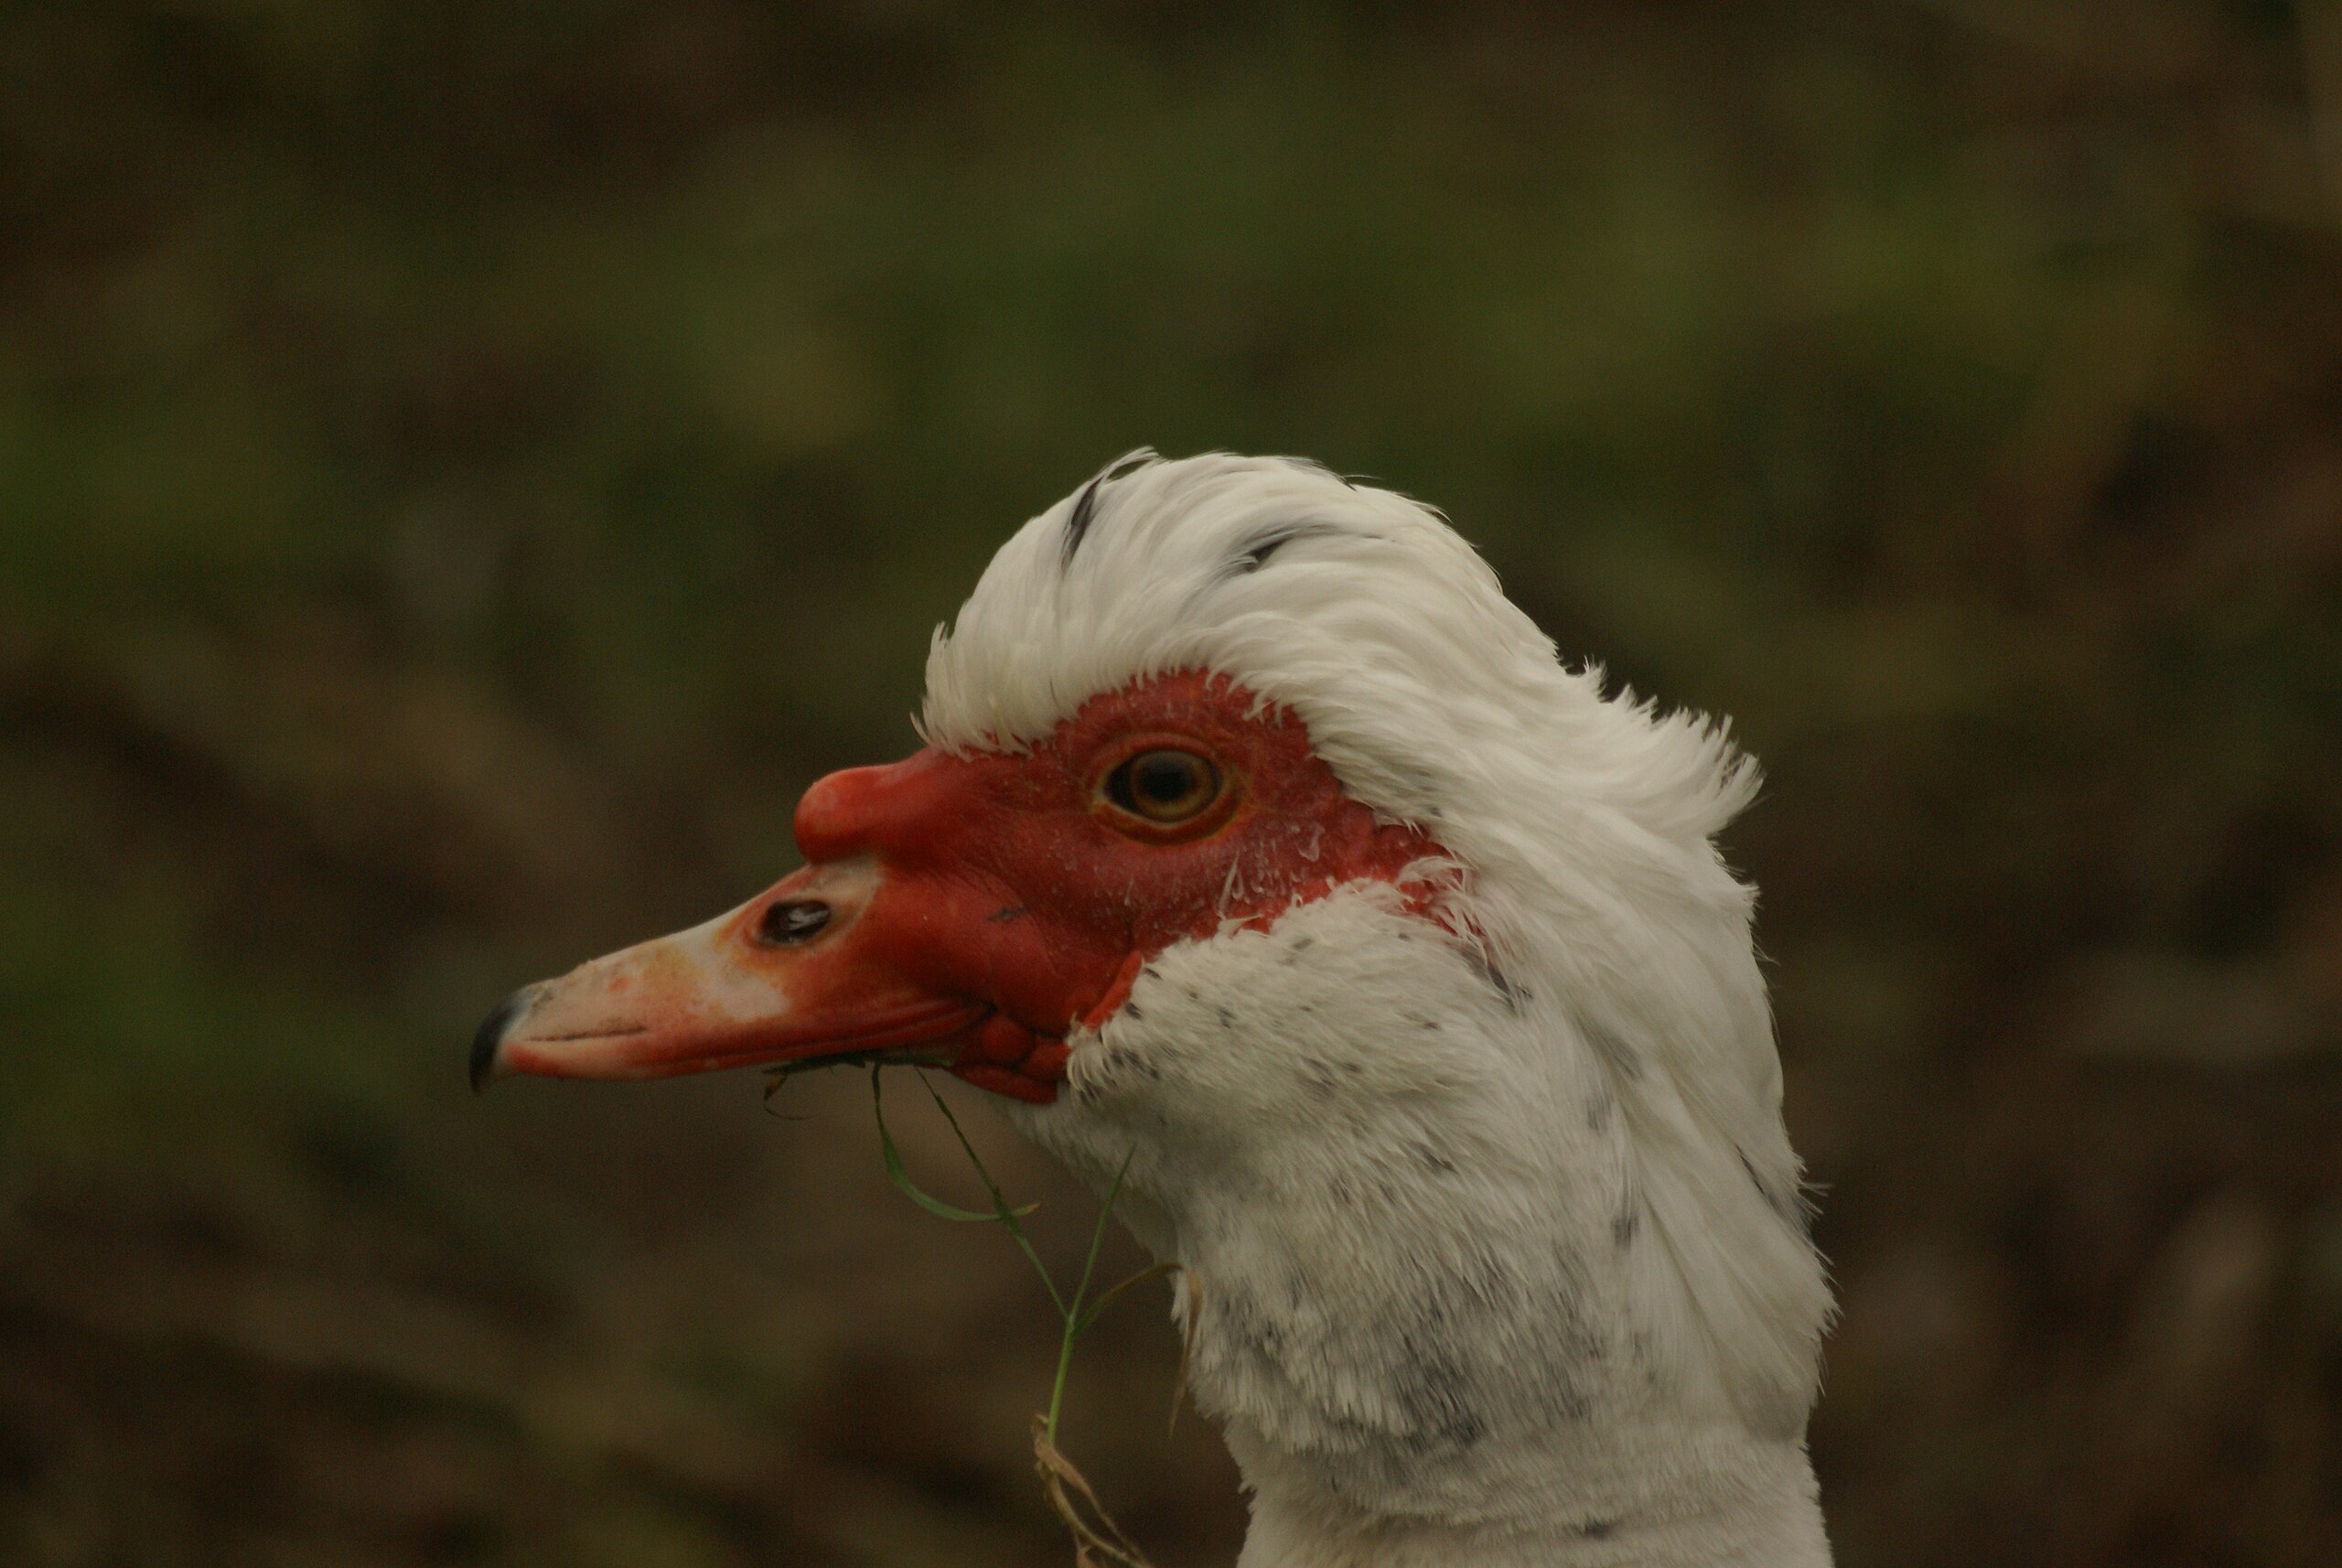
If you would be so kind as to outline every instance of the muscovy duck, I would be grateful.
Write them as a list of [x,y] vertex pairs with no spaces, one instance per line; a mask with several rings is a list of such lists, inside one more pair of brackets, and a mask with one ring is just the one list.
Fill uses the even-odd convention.
[[730,914],[517,992],[480,1030],[474,1079],[505,1073],[628,1079],[838,1057],[931,1062],[994,1094],[1018,1129],[1101,1190],[1124,1172],[1116,1214],[1177,1276],[1174,1316],[1191,1325],[1191,1391],[1221,1427],[1253,1498],[1241,1568],[1546,1568],[1550,1565],[1827,1564],[1830,1557],[1804,1437],[1830,1297],[1780,1111],[1782,1078],[1750,929],[1753,897],[1711,842],[1756,789],[1756,771],[1717,724],[1606,690],[1599,669],[1568,667],[1473,550],[1429,508],[1301,460],[1139,453],[1116,462],[1010,538],[929,654],[919,753],[817,781],[793,817],[805,866]]

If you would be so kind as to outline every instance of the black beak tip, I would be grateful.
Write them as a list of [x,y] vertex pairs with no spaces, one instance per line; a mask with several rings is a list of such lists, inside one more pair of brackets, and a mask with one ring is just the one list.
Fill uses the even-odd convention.
[[494,1075],[499,1053],[505,1036],[514,1021],[526,1009],[531,994],[530,988],[522,988],[505,998],[482,1023],[473,1038],[469,1058],[469,1081],[474,1093],[482,1092]]

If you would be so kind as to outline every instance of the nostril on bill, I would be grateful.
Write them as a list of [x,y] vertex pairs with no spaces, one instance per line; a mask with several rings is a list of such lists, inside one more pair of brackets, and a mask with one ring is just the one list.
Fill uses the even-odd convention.
[[779,900],[769,906],[757,921],[757,939],[765,944],[779,946],[799,945],[811,940],[829,924],[832,918],[831,905],[817,899]]

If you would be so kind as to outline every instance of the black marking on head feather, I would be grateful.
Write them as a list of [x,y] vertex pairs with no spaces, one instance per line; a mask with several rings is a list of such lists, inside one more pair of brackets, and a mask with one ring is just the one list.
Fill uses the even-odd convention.
[[1061,571],[1069,568],[1095,519],[1101,486],[1157,460],[1155,451],[1144,447],[1116,459],[1099,473],[1079,492],[1067,522],[1061,558]]
[[1347,531],[1323,521],[1307,520],[1273,525],[1253,537],[1220,570],[1222,581],[1259,571],[1274,554],[1292,542],[1309,539],[1339,535]]
[[1638,1188],[1630,1183],[1612,1223],[1612,1233],[1615,1246],[1623,1249],[1631,1246],[1638,1233],[1641,1213],[1641,1200]]
[[1581,1020],[1585,1039],[1618,1082],[1632,1083],[1642,1076],[1643,1065],[1634,1049],[1625,1039],[1606,1026],[1590,1020]]
[[1483,951],[1476,945],[1466,947],[1466,953],[1482,980],[1498,994],[1509,1013],[1519,1016],[1527,994]]
[[1762,1199],[1784,1222],[1801,1234],[1810,1233],[1810,1218],[1805,1205],[1794,1197],[1778,1193],[1760,1176],[1746,1153],[1735,1148],[1745,1171]]
[[1061,568],[1069,567],[1094,521],[1097,495],[1107,476],[1102,472],[1087,484],[1078,496],[1067,522],[1061,561]]
[[1606,1129],[1617,1109],[1617,1101],[1607,1083],[1598,1085],[1587,1106],[1586,1123],[1589,1132],[1601,1133]]

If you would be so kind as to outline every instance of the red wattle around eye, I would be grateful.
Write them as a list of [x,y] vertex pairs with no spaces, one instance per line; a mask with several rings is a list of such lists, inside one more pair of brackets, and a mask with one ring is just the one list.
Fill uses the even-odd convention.
[[1231,922],[1257,925],[1354,880],[1396,881],[1411,863],[1441,853],[1434,842],[1347,797],[1299,721],[1217,676],[1182,671],[1095,698],[1026,750],[953,754],[929,747],[897,764],[837,772],[807,789],[794,821],[806,867],[716,920],[596,961],[519,995],[475,1044],[474,1072],[646,1078],[754,1064],[894,1054],[941,1064],[984,1089],[1039,1102],[1053,1098],[1074,1036],[1114,1018],[1146,964],[1180,940],[1209,940]]

